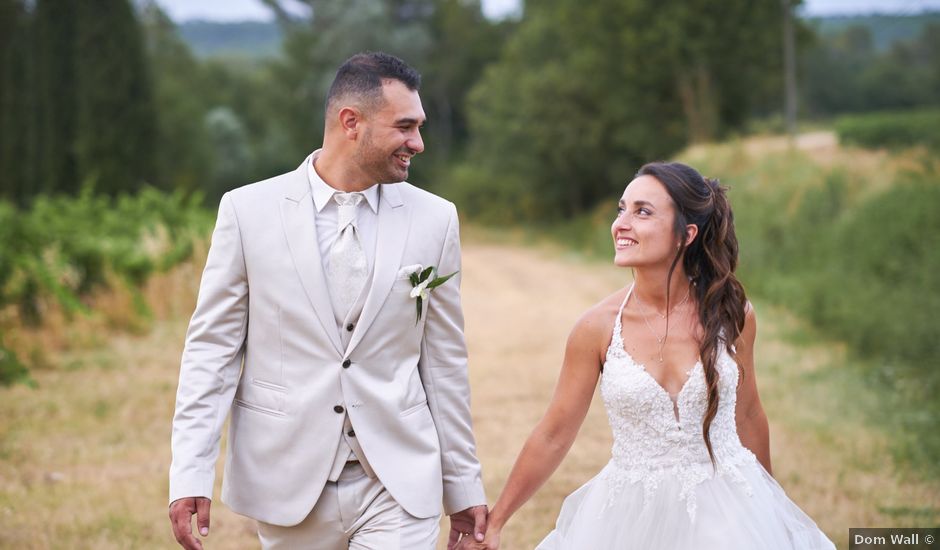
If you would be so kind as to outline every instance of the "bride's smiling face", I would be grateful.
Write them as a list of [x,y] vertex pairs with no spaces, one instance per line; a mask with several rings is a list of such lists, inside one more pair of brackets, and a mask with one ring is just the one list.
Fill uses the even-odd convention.
[[612,225],[611,231],[615,247],[615,264],[622,267],[639,267],[663,264],[668,268],[676,253],[680,242],[674,233],[675,206],[664,186],[654,176],[642,175],[631,181],[626,188],[619,202],[617,216]]

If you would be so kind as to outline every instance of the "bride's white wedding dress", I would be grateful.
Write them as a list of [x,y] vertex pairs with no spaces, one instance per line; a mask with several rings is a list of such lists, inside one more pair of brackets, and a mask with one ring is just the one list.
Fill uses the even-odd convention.
[[735,421],[736,389],[740,373],[735,362],[722,345],[717,362],[720,402],[709,433],[718,469],[713,469],[703,438],[701,425],[707,402],[704,372],[700,361],[690,369],[686,382],[674,400],[624,349],[621,322],[622,310],[632,292],[631,288],[619,310],[601,378],[601,391],[613,434],[612,458],[600,473],[565,499],[555,528],[539,545],[537,550],[713,550],[834,549],[833,545],[806,514],[797,507],[739,439]]

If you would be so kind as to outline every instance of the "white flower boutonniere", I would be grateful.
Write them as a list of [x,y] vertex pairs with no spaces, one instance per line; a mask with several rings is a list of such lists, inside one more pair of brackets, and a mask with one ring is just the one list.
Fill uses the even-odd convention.
[[421,271],[416,271],[410,274],[409,278],[413,287],[409,297],[416,299],[416,326],[421,319],[423,306],[423,301],[428,299],[431,290],[445,283],[458,272],[455,272],[445,276],[440,277],[436,275],[436,269],[433,265]]

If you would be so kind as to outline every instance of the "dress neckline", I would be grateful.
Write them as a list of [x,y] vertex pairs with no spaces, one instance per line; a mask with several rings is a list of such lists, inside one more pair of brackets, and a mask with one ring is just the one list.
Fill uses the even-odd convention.
[[614,333],[610,346],[616,346],[618,350],[625,355],[629,362],[643,373],[660,391],[664,395],[670,400],[673,406],[676,422],[680,421],[678,406],[679,400],[693,378],[693,373],[702,368],[702,363],[700,357],[686,372],[686,378],[679,390],[674,396],[658,381],[649,373],[645,365],[634,358],[626,349],[622,331],[622,313],[627,303],[633,292],[635,283],[633,283],[628,290],[624,299],[618,311],[615,322]]

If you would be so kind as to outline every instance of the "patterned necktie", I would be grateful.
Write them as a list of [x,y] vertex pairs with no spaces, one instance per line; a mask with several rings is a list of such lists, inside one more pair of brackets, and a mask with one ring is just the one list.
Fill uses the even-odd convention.
[[337,228],[337,237],[330,250],[329,277],[332,297],[342,318],[346,316],[359,296],[368,275],[367,261],[360,241],[356,224],[356,211],[364,196],[360,193],[336,193],[332,197],[338,205]]

